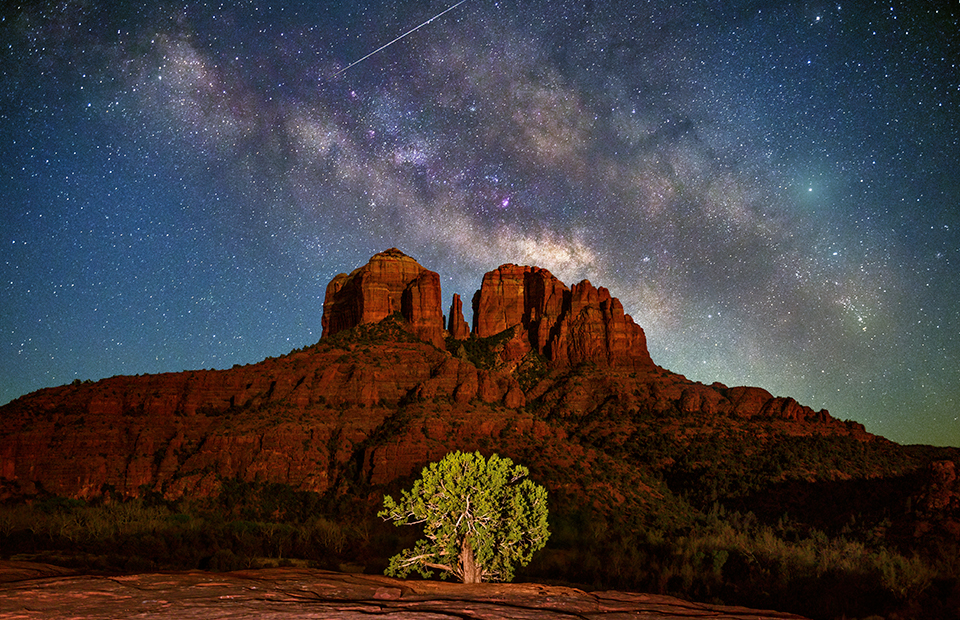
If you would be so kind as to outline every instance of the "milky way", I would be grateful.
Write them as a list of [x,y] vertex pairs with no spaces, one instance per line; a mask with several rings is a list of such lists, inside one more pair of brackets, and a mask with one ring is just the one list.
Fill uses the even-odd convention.
[[544,266],[569,285],[585,278],[610,290],[646,331],[653,360],[694,380],[764,387],[898,441],[960,446],[960,103],[960,24],[957,7],[936,9],[936,3],[834,3],[498,2],[470,0],[438,18],[451,2],[393,2],[244,4],[45,2],[3,9],[0,207],[3,211],[0,401],[71,380],[246,364],[317,341],[325,286],[332,276],[365,263],[371,254],[396,246],[442,276],[445,304],[456,291],[469,300],[484,272],[506,262]]

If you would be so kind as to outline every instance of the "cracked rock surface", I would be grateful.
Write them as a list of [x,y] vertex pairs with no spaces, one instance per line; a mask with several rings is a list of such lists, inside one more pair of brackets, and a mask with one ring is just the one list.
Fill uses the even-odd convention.
[[313,569],[283,568],[217,573],[193,571],[113,576],[78,575],[57,567],[23,562],[0,562],[0,619],[203,619],[363,619],[378,618],[413,619],[619,619],[804,620],[791,614],[688,602],[668,596],[621,592],[586,592],[575,588],[529,584],[488,584],[470,585],[431,581],[403,581],[380,576],[338,573]]

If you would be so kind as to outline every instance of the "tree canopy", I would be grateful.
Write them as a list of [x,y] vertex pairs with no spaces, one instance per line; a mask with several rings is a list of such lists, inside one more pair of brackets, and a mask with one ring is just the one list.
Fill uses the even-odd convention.
[[547,494],[544,488],[528,479],[529,470],[495,454],[486,459],[480,452],[464,453],[457,451],[424,468],[421,476],[409,491],[403,491],[399,503],[387,494],[384,499],[384,508],[377,515],[398,525],[422,525],[424,538],[392,558],[385,574],[403,577],[415,570],[425,577],[431,577],[434,569],[442,571],[441,578],[452,575],[466,583],[513,580],[515,565],[523,566],[529,563],[534,553],[544,547],[549,536]]

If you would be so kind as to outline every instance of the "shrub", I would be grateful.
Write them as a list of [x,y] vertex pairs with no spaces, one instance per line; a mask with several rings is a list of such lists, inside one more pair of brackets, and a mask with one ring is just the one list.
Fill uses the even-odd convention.
[[442,570],[442,576],[453,574],[467,584],[485,581],[512,581],[515,564],[526,565],[545,544],[548,537],[546,490],[528,479],[528,470],[494,454],[487,460],[478,452],[471,454],[457,451],[426,467],[410,492],[404,491],[399,503],[389,496],[384,497],[384,509],[377,515],[396,524],[423,524],[425,538],[417,542],[414,547],[392,557],[386,574],[404,576],[415,570],[427,577],[432,576],[432,569]]

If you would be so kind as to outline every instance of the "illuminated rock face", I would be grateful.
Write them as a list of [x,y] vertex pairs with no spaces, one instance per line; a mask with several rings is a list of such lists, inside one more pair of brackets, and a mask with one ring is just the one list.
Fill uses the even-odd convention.
[[462,307],[462,302],[459,294],[454,294],[451,305],[450,313],[448,321],[448,331],[451,337],[457,340],[463,340],[469,338],[470,334],[469,326],[464,319]]
[[[583,362],[591,362],[604,366],[652,367],[643,330],[624,311],[622,304],[603,287],[597,288],[585,279],[569,288],[546,269],[506,264],[484,275],[480,289],[473,297],[474,320],[473,337],[485,338],[516,328],[504,362],[516,361],[532,350],[544,356],[557,367],[574,366]],[[376,323],[396,312],[400,313],[418,338],[439,347],[443,346],[444,329],[439,275],[423,267],[412,258],[394,248],[373,256],[367,264],[350,273],[336,275],[327,286],[322,323],[324,337],[367,323]],[[459,295],[454,294],[446,333],[459,341],[469,337]]]
[[[70,497],[95,498],[109,491],[132,497],[156,491],[170,498],[215,495],[223,479],[269,480],[320,493],[329,492],[352,460],[365,463],[362,477],[378,482],[409,474],[427,458],[442,457],[449,442],[470,442],[475,434],[488,440],[506,424],[487,409],[497,410],[501,419],[525,404],[524,393],[511,373],[482,369],[396,329],[394,338],[334,345],[323,342],[281,357],[231,369],[114,377],[97,382],[68,385],[36,391],[0,408],[0,498],[33,495],[43,491]],[[426,430],[415,428],[388,445],[363,445],[398,409],[431,411],[430,418],[458,417],[462,430],[455,432],[450,422]]]
[[[603,287],[598,289],[585,279],[570,289],[545,269],[507,264],[484,275],[480,291],[474,296],[474,334],[480,338],[493,336],[520,324],[531,349],[543,355],[556,366],[573,366],[583,362],[592,362],[602,366],[625,366],[650,368],[654,366],[647,349],[644,331],[624,311],[622,304]],[[518,347],[517,352],[521,356],[527,352]]]
[[372,257],[368,263],[350,273],[336,275],[327,286],[322,317],[323,338],[362,324],[376,323],[396,312],[401,314],[419,338],[436,346],[443,345],[443,317],[441,309],[440,275],[421,266],[417,261],[393,247]]
[[[486,274],[474,300],[474,333],[467,332],[459,297],[454,297],[447,331],[454,339],[449,351],[445,348],[438,276],[398,250],[387,250],[351,274],[336,276],[328,287],[323,319],[324,335],[318,343],[283,356],[229,369],[118,377],[39,390],[0,407],[0,499],[48,494],[91,499],[110,492],[132,497],[157,492],[168,498],[217,495],[223,480],[271,481],[318,493],[336,493],[355,484],[388,484],[455,450],[493,449],[504,455],[544,455],[543,467],[563,472],[556,479],[591,491],[601,506],[605,501],[581,463],[601,456],[574,436],[581,423],[607,423],[602,433],[625,438],[649,434],[648,423],[678,415],[718,421],[716,433],[760,425],[773,434],[843,436],[872,441],[861,425],[843,422],[760,388],[699,384],[654,365],[647,351],[644,334],[607,290],[584,281],[569,288],[544,269],[506,265]],[[641,470],[626,462],[625,480]],[[633,489],[646,489],[639,481],[627,485]]]

